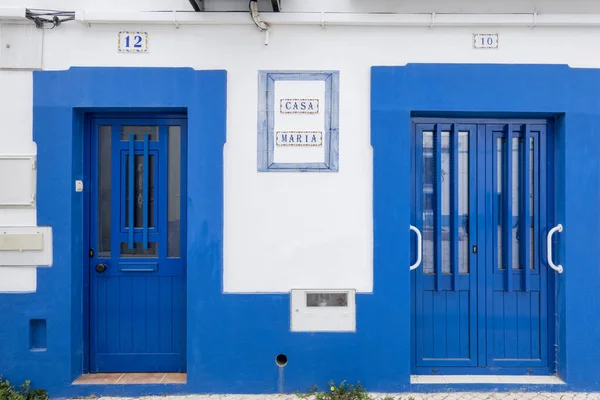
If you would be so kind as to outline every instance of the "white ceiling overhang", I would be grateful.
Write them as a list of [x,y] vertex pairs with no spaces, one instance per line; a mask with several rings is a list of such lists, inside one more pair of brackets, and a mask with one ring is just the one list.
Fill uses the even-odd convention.
[[[462,14],[466,13],[481,14],[493,13],[506,14],[518,13],[559,14],[600,13],[600,1],[596,0],[258,0],[259,8],[262,12],[271,11],[275,8],[275,3],[280,4],[281,12],[333,12],[356,13],[398,13],[403,14],[426,13],[453,13]],[[248,0],[190,0],[203,2],[205,11],[248,11]],[[175,0],[179,2],[183,0]]]

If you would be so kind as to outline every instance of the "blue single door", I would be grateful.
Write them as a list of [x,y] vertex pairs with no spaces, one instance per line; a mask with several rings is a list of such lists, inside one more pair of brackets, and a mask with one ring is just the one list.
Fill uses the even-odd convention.
[[185,164],[186,119],[130,118],[93,118],[90,122],[91,133],[90,250],[89,274],[90,278],[90,372],[172,372],[185,371],[186,272],[185,255],[185,215],[186,205]]
[[476,154],[477,124],[422,123],[417,125],[414,134],[413,177],[415,186],[413,192],[413,223],[422,233],[423,264],[414,271],[415,295],[413,305],[414,327],[416,366],[428,370],[444,367],[472,367],[477,366],[477,330],[477,256],[471,250],[477,230],[476,200],[477,196]]
[[[549,366],[552,321],[549,317],[548,265],[545,255],[545,233],[549,228],[551,186],[547,167],[552,164],[547,145],[547,121],[487,121],[415,119],[413,129],[412,180],[412,223],[422,234],[422,263],[413,273],[413,372],[422,374],[441,373],[451,374],[498,373],[548,373]],[[419,244],[413,239],[413,249]]]
[[547,125],[543,123],[503,123],[485,125],[486,166],[485,214],[493,227],[485,230],[485,286],[486,326],[487,342],[486,365],[492,367],[521,367],[526,371],[549,367],[549,353],[548,338],[553,324],[548,315],[548,274],[555,274],[546,263],[546,235],[551,227],[548,223],[550,184],[548,177],[548,169],[551,164],[547,146]]

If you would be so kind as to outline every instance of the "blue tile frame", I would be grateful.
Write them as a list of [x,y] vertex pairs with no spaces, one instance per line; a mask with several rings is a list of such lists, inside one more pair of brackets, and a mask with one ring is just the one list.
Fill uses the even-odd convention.
[[[306,172],[310,171],[325,172],[337,172],[339,168],[339,71],[259,71],[258,123],[258,146],[257,159],[259,172]],[[325,81],[325,103],[323,108],[325,116],[324,141],[324,163],[274,163],[274,156],[275,143],[274,118],[276,110],[274,95],[275,81]]]

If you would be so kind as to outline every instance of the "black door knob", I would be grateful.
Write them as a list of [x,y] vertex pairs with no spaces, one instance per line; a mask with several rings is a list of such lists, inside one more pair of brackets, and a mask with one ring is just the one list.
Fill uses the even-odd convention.
[[96,272],[101,273],[105,272],[107,268],[108,267],[104,264],[97,264],[95,267]]

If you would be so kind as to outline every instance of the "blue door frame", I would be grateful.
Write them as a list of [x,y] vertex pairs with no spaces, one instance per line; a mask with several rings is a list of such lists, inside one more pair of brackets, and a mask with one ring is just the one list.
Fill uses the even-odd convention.
[[[411,183],[411,223],[423,233],[423,261],[421,266],[411,273],[412,309],[412,372],[418,374],[553,374],[555,333],[554,328],[554,282],[549,277],[546,256],[545,237],[553,218],[553,158],[551,122],[546,120],[496,120],[412,118]],[[509,215],[512,229],[505,229],[501,222]],[[512,143],[512,151],[503,151],[506,143]],[[499,254],[511,254],[510,258],[499,259]],[[416,240],[412,238],[412,249],[416,248]],[[523,165],[534,166],[523,170]]]
[[88,354],[84,360],[85,372],[181,372],[186,370],[186,242],[187,120],[185,115],[139,114],[91,114],[86,117],[86,188],[86,229],[90,251],[86,274],[89,282],[84,298],[89,315],[85,326]]

